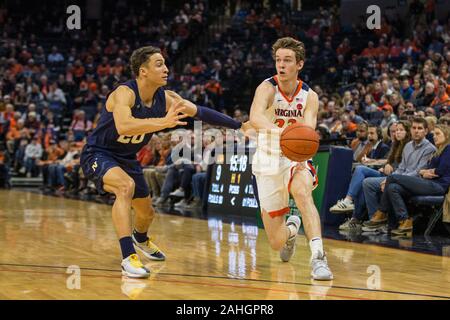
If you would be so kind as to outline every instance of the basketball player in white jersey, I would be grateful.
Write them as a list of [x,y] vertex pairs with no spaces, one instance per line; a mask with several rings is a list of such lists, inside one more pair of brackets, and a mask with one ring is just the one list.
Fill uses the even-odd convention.
[[288,204],[290,193],[293,197],[302,217],[304,228],[311,250],[311,277],[316,280],[333,280],[333,275],[328,266],[322,243],[320,217],[313,201],[312,191],[317,186],[318,180],[311,160],[300,163],[291,161],[282,155],[279,141],[281,132],[289,125],[295,123],[302,123],[315,129],[318,110],[318,95],[297,77],[299,72],[303,67],[305,56],[304,44],[292,38],[286,37],[277,40],[273,46],[273,57],[276,63],[277,75],[262,82],[256,90],[250,113],[250,123],[257,132],[257,149],[253,159],[252,171],[256,180],[258,197],[264,226],[272,249],[279,251],[281,260],[285,262],[289,261],[295,251],[295,241],[301,223],[298,216],[290,216],[286,222],[285,215],[290,212]]

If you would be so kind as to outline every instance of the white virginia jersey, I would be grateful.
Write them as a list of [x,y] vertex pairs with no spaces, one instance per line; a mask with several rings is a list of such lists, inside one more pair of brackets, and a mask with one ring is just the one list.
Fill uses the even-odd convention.
[[288,98],[278,85],[277,75],[265,80],[272,84],[275,89],[274,99],[272,105],[265,110],[265,115],[271,122],[276,124],[279,127],[284,129],[290,124],[298,122],[302,122],[304,112],[308,94],[309,92],[309,86],[301,80],[298,81],[297,87],[291,99]]
[[[265,80],[271,83],[275,89],[275,93],[272,105],[265,110],[264,115],[271,122],[275,124],[282,129],[294,123],[302,122],[309,90],[309,86],[300,80],[298,82],[297,87],[291,99],[290,100],[278,85],[277,75]],[[262,132],[258,132],[257,149],[253,161],[252,170],[254,174],[261,174],[270,175],[277,174],[278,170],[290,165],[290,160],[281,156],[281,152],[279,138],[279,133]]]

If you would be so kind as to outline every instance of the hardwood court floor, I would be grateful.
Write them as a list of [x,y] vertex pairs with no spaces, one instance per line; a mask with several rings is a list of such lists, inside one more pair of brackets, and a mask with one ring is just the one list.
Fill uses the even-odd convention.
[[[145,262],[152,270],[152,278],[145,280],[134,280],[122,278],[120,271],[120,252],[111,220],[110,206],[12,190],[0,192],[0,299],[354,299],[450,299],[450,258],[375,246],[325,239],[329,262],[336,279],[331,282],[319,282],[310,280],[309,249],[303,236],[298,237],[296,254],[290,263],[281,263],[277,253],[270,250],[264,230],[245,225],[226,224],[217,219],[203,220],[170,215],[158,215],[151,229],[157,243],[167,255],[168,259],[164,262]],[[73,274],[67,273],[68,266],[80,266],[80,289],[68,289],[75,284]]]

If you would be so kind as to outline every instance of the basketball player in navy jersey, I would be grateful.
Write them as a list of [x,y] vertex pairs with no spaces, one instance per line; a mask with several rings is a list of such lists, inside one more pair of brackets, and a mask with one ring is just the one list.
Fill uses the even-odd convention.
[[[116,197],[112,210],[113,223],[119,240],[122,253],[122,274],[133,278],[147,278],[150,274],[150,270],[144,266],[136,252],[137,248],[146,258],[154,260],[165,260],[165,256],[146,234],[155,216],[146,182],[140,165],[136,158],[136,153],[149,142],[153,133],[164,129],[187,124],[183,119],[191,116],[214,125],[220,125],[234,129],[240,129],[242,124],[229,117],[206,107],[198,106],[182,98],[174,92],[162,88],[167,84],[168,72],[163,56],[158,48],[148,46],[136,50],[132,53],[130,64],[136,79],[121,84],[108,95],[105,105],[101,111],[100,119],[97,127],[89,137],[81,155],[81,164],[86,177],[93,180],[100,193],[113,193]],[[130,211],[132,207],[136,213],[133,232]]]
[[301,222],[298,216],[290,216],[285,223],[285,215],[289,213],[289,194],[292,195],[298,208],[302,215],[306,237],[309,241],[311,252],[311,277],[316,280],[333,280],[333,275],[328,266],[322,243],[320,217],[313,201],[312,192],[319,182],[311,159],[302,163],[291,161],[282,155],[279,140],[281,132],[289,125],[295,123],[302,123],[315,129],[316,125],[318,109],[318,95],[305,83],[298,79],[298,73],[304,67],[305,51],[303,43],[292,38],[286,37],[277,40],[272,49],[273,56],[276,65],[277,75],[263,81],[256,90],[250,113],[250,123],[257,132],[257,148],[253,160],[252,169],[256,182],[256,190],[263,222],[271,247],[275,250],[280,251],[280,259],[285,262],[289,261],[295,251],[295,241]]

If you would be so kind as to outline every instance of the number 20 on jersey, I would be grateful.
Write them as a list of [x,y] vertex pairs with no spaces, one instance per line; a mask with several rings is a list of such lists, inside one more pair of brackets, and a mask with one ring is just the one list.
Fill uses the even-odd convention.
[[139,134],[141,135],[128,136],[122,135],[121,134],[117,140],[118,142],[126,144],[132,143],[133,144],[137,144],[141,143],[144,139],[145,138],[145,134]]

